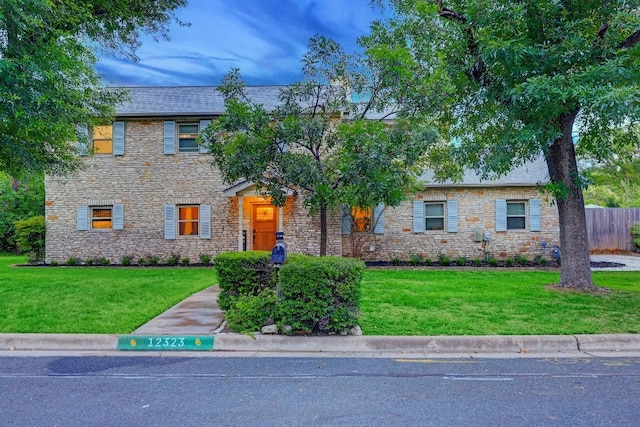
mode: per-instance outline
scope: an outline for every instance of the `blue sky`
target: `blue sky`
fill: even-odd
[[[190,27],[171,26],[169,33],[171,40],[154,42],[151,37],[145,37],[137,53],[140,58],[138,62],[107,56],[102,56],[96,67],[108,86],[213,85],[218,85],[229,70],[238,67],[248,85],[287,84],[300,79],[300,59],[306,51],[310,37],[318,32],[339,42],[348,53],[358,49],[356,38],[367,33],[371,22],[381,17],[381,11],[370,7],[369,0],[189,0],[189,7],[178,10],[176,14],[180,20],[191,23]]]

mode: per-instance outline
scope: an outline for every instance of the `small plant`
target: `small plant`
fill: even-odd
[[[180,260],[180,264],[183,266],[188,266],[190,262],[190,259],[187,257],[185,257]]]
[[[103,257],[98,260],[98,261],[101,266],[109,266],[110,264],[110,260],[106,258]]]
[[[206,254],[202,254],[199,256],[200,262],[204,265],[210,265],[212,257],[210,255]]]
[[[447,266],[451,265],[451,258],[446,255],[447,254],[440,254],[438,260],[439,264],[443,266]]]
[[[70,259],[69,257],[65,263],[68,266],[75,266],[80,264],[80,260],[74,257],[70,257]]]
[[[50,264],[50,266],[56,267],[60,265],[59,264],[57,261],[52,261]]]
[[[527,257],[521,254],[517,254],[514,258],[516,264],[523,266],[529,265],[528,264],[529,262]]]
[[[155,256],[148,256],[147,259],[147,264],[153,266],[154,266],[158,265],[160,260],[159,257]]]
[[[125,266],[129,266],[131,265],[133,261],[133,257],[131,256],[123,256],[121,259],[121,265]]]
[[[423,263],[423,258],[421,254],[412,254],[410,258],[409,263],[411,266],[415,266],[420,265]]]
[[[423,262],[424,262],[424,265],[429,266],[433,265],[433,260],[432,260],[429,258],[425,258]]]
[[[534,259],[534,262],[538,265],[542,266],[546,266],[548,262],[547,258],[545,257],[541,254],[537,254]]]
[[[456,257],[455,264],[458,266],[464,266],[468,263],[467,262],[466,258],[462,257],[458,257],[457,259]]]
[[[472,262],[475,267],[479,267],[482,266],[483,261],[480,259],[474,259]]]
[[[137,265],[142,266],[148,265],[147,264],[147,259],[143,258],[139,258],[137,262]]]
[[[172,266],[178,265],[178,264],[180,260],[180,255],[172,252],[171,256],[167,258],[166,263],[167,265]]]
[[[93,258],[89,258],[85,260],[85,265],[89,266],[93,266],[95,261]]]
[[[400,259],[396,257],[395,257],[390,260],[390,264],[393,266],[399,266],[401,263]]]
[[[490,266],[495,267],[498,265],[498,261],[497,259],[493,257],[489,257],[487,260],[487,262]]]
[[[15,239],[17,247],[20,251],[28,254],[29,262],[33,264],[38,263],[44,260],[45,242],[45,221],[44,216],[39,215],[24,220],[16,221],[14,225],[15,229]]]
[[[511,267],[513,266],[515,262],[514,258],[510,257],[509,257],[504,260],[505,264],[507,267]]]

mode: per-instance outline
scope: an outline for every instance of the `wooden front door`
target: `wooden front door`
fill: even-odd
[[[262,250],[271,251],[276,244],[275,233],[277,230],[277,207],[270,204],[255,204],[252,206],[253,238],[252,250]]]

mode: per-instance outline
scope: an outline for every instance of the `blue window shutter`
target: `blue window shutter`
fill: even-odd
[[[352,223],[351,211],[350,207],[347,205],[343,204],[342,206],[341,204],[341,212],[342,234],[345,235],[349,235],[351,231],[351,221]]]
[[[124,210],[123,205],[119,204],[113,206],[113,229],[116,230],[123,230],[124,228]]]
[[[175,125],[176,127],[175,121],[164,121],[164,154],[175,154],[176,136],[176,130]]]
[[[202,239],[211,239],[211,205],[200,205],[199,232],[199,237]]]
[[[166,205],[164,211],[165,218],[164,231],[164,236],[166,240],[171,240],[176,238],[176,214],[175,216],[176,207],[173,205]]]
[[[211,122],[211,120],[200,120],[200,128],[199,126],[200,133],[208,127]],[[199,148],[199,152],[202,153],[208,153],[209,151],[208,147],[204,145],[200,145]]]
[[[413,233],[424,233],[425,231],[424,203],[423,201],[413,201]]]
[[[88,230],[88,216],[89,210],[88,206],[81,206],[77,207],[77,230],[84,231]]]
[[[530,231],[537,232],[541,231],[541,203],[539,199],[533,199],[529,201],[530,219]]]
[[[497,231],[507,231],[507,204],[505,199],[499,199],[495,201],[496,216],[495,229]]]
[[[120,121],[121,122],[113,122],[113,155],[124,155],[125,147],[125,123]]]
[[[374,208],[373,213],[373,219],[375,226],[373,230],[375,234],[384,234],[385,226],[385,215],[384,204],[380,203]]]
[[[448,200],[447,203],[447,231],[453,233],[458,232],[458,200]]]

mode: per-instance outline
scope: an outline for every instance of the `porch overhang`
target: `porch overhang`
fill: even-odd
[[[223,195],[227,197],[244,196],[258,196],[262,195],[256,191],[257,185],[253,181],[243,180],[245,181],[240,181],[234,184],[223,191]],[[282,187],[282,189],[286,194],[287,196],[291,196],[296,195],[294,191],[288,188]]]

